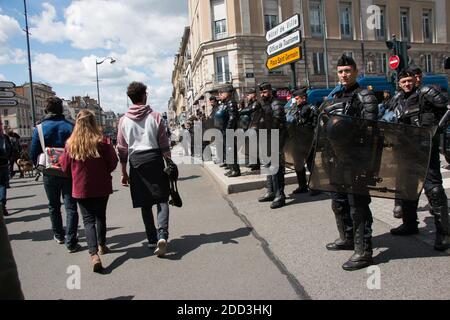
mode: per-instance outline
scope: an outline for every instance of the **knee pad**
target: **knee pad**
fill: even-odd
[[[436,207],[442,207],[447,206],[447,197],[445,191],[442,186],[437,186],[431,189],[426,191],[426,194],[430,203],[431,208]]]
[[[346,215],[350,213],[350,209],[349,206],[344,203],[336,201],[332,201],[332,211],[333,211],[335,215],[342,215],[342,216]]]

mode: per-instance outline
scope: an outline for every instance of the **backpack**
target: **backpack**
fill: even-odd
[[[45,147],[45,143],[43,131],[42,124],[37,126],[39,138],[43,152],[39,155],[38,159],[37,170],[48,175],[63,177],[67,177],[67,175],[63,172],[62,167],[62,163],[61,163],[63,156],[64,152],[64,148]]]

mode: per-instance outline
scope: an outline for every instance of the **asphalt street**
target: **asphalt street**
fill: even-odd
[[[91,272],[82,223],[80,219],[80,240],[83,247],[83,252],[70,254],[53,240],[45,195],[42,184],[31,179],[13,179],[8,194],[8,208],[11,214],[6,220],[26,299],[185,299],[192,300],[228,299],[285,300],[321,299],[450,299],[450,257],[448,253],[438,253],[432,249],[432,222],[426,209],[421,208],[421,236],[394,239],[389,233],[389,229],[399,222],[392,218],[392,200],[374,199],[371,207],[375,217],[374,230],[374,257],[376,265],[374,269],[347,273],[340,268],[352,252],[327,252],[325,244],[336,239],[337,233],[329,199],[326,195],[312,198],[307,195],[291,197],[286,207],[276,211],[270,210],[268,204],[259,204],[256,200],[263,190],[225,196],[210,175],[200,166],[182,166],[179,188],[185,205],[182,209],[171,208],[169,253],[165,259],[158,258],[149,251],[139,210],[132,209],[129,190],[120,186],[118,172],[114,174],[114,191],[108,206],[108,229],[107,240],[112,252],[102,258],[106,271],[99,275]],[[81,288],[70,290],[67,286],[71,266],[79,266],[81,270]],[[288,193],[294,190],[292,186],[287,188]],[[421,205],[427,205],[423,199]]]

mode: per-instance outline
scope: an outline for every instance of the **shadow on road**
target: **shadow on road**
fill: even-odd
[[[181,182],[184,181],[197,179],[202,177],[198,175],[191,175],[193,176],[185,177],[181,177],[177,180]]]
[[[183,236],[179,239],[175,239],[169,242],[169,251],[165,258],[171,260],[181,260],[184,256],[197,249],[201,246],[205,244],[217,243],[228,244],[236,244],[240,243],[234,239],[246,237],[250,235],[252,230],[251,228],[241,228],[234,231],[228,232],[222,232],[210,234],[206,234]]]
[[[310,196],[309,193],[305,193],[307,194],[298,194],[300,195],[291,194],[286,200],[286,206],[290,206],[299,204],[308,203],[318,202],[327,200],[331,199],[330,195],[329,195],[325,193],[321,193],[320,195],[314,196]]]
[[[28,196],[22,196],[10,198],[7,198],[8,201],[10,201],[24,199],[36,197],[36,195],[30,195]]]
[[[34,183],[36,184],[20,185],[17,186],[15,185],[11,187],[15,189],[17,188],[30,187],[39,186],[43,186],[43,183]]]
[[[9,209],[10,211],[13,210],[15,211],[10,214],[15,215],[16,215],[26,211],[31,211],[44,210],[44,209],[48,210],[48,204],[44,204],[42,205],[38,205],[26,208],[15,208]]]
[[[122,296],[120,297],[113,298],[109,299],[106,299],[106,301],[118,301],[122,300],[125,301],[129,301],[133,300],[135,296]]]
[[[45,218],[49,216],[49,213],[43,213],[39,214],[33,215],[22,216],[24,217],[11,218],[9,217],[5,218],[5,223],[8,224],[19,222],[30,222],[37,221],[43,218]]]
[[[375,237],[373,237],[374,248],[381,249],[387,249],[382,251],[374,257],[375,264],[383,264],[393,260],[398,260],[422,258],[441,257],[450,257],[450,254],[443,252],[439,252],[433,249],[432,247],[413,237],[396,237],[388,233]],[[421,228],[421,234],[424,234]]]
[[[235,244],[240,243],[234,239],[237,239],[249,236],[252,230],[251,228],[243,228],[228,232],[223,232],[211,234],[204,234],[188,236],[184,236],[180,239],[176,239],[169,241],[168,252],[164,258],[170,260],[181,260],[183,256],[197,249],[202,245],[212,243]],[[113,270],[117,269],[130,259],[134,259],[136,260],[146,258],[154,255],[153,250],[148,248],[147,243],[143,243],[140,247],[124,248],[130,245],[146,240],[146,233],[136,233],[134,234],[126,234],[114,236],[107,239],[111,253],[124,253],[123,255],[117,258],[107,267],[103,270],[102,274],[106,275],[111,274]]]

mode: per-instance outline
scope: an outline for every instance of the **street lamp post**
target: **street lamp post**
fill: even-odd
[[[110,60],[110,63],[113,64],[117,61],[114,58],[110,57],[109,57],[97,62],[97,58],[96,61],[96,79],[97,87],[98,101],[98,105],[101,106],[100,99],[99,81],[98,74],[98,65],[103,64],[106,60]]]

